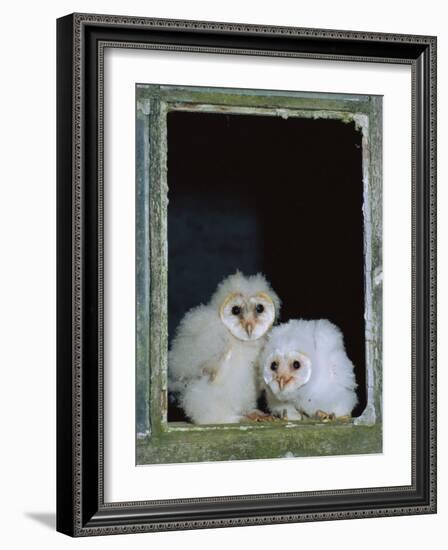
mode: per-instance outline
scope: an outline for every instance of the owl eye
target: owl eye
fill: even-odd
[[[262,304],[258,304],[257,303],[256,308],[257,313],[262,313],[264,310],[264,306]]]
[[[241,313],[241,309],[240,307],[235,305],[236,306],[233,306],[231,311],[233,315],[237,316]]]
[[[293,368],[297,370],[301,367],[301,365],[299,361],[294,361],[293,364]]]
[[[270,366],[270,367],[272,371],[276,371],[278,369],[278,365],[277,362],[272,362]]]

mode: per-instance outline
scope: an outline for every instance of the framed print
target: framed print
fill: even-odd
[[[436,512],[435,313],[436,38],[431,37],[78,14],[58,19],[58,531],[77,536]]]

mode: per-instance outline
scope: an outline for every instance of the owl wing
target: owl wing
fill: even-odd
[[[333,382],[335,382],[341,387],[352,390],[357,386],[354,373],[354,367],[346,352],[342,333],[339,328],[328,320],[318,320],[316,328],[316,339],[318,343],[319,359],[326,368],[330,369]]]
[[[187,313],[182,320],[178,328],[168,356],[168,371],[170,391],[180,391],[189,380],[200,377],[204,374],[204,370],[212,370],[214,365],[219,363],[220,357],[225,353],[228,340],[227,330],[215,310],[207,306],[198,306]]]
[[[350,415],[357,401],[356,390],[356,382],[353,365],[346,353],[344,344],[343,335],[339,328],[327,320],[322,319],[314,322],[313,344],[310,348],[310,355],[313,366],[313,375],[311,381],[306,385],[300,399],[304,411],[311,415],[315,414],[317,409],[340,416]]]

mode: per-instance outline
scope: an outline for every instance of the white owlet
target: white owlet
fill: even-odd
[[[180,405],[192,422],[198,424],[235,423],[247,418],[256,418],[257,413],[258,381],[257,362],[267,334],[279,313],[280,301],[262,274],[247,277],[237,272],[222,281],[207,305],[201,305],[190,310],[180,322],[168,356],[169,389],[176,394]]]
[[[310,417],[324,415],[340,417],[349,416],[357,402],[354,368],[345,351],[342,332],[331,321],[323,320],[292,320],[273,329],[269,336],[260,360],[261,372],[265,387],[268,407],[273,414],[293,420],[300,420],[304,414]]]

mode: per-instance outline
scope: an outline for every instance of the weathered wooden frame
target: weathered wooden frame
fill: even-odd
[[[137,184],[137,217],[136,221],[137,277],[137,410],[144,410],[145,424],[137,426],[137,464],[219,460],[369,453],[382,452],[381,412],[382,308],[382,97],[374,96],[191,87],[138,84],[136,90],[137,144],[136,148]],[[168,324],[167,299],[167,219],[168,213],[167,152],[167,114],[171,111],[206,112],[306,118],[329,118],[353,124],[362,135],[364,242],[365,320],[367,405],[361,416],[347,423],[337,422],[330,425],[315,420],[258,424],[194,426],[186,423],[167,423],[167,328]]]
[[[58,264],[57,381],[57,530],[72,536],[83,536],[216,527],[435,513],[436,505],[436,86],[437,38],[430,36],[391,34],[192,21],[167,20],[121,16],[73,14],[57,20],[57,116],[58,120],[57,183]],[[103,199],[103,135],[104,51],[107,47],[240,55],[295,58],[370,63],[389,63],[410,65],[412,73],[412,158],[412,229],[412,353],[409,359],[412,373],[411,412],[412,432],[410,485],[319,491],[313,492],[223,496],[156,501],[148,488],[148,500],[135,502],[107,502],[104,497],[103,388]]]

